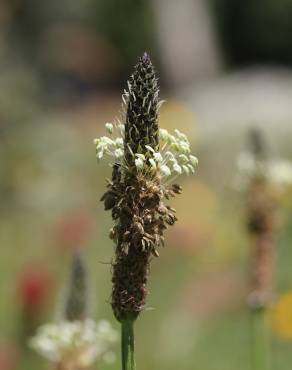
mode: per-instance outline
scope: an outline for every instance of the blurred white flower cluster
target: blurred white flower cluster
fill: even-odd
[[[112,346],[118,339],[118,335],[109,322],[104,320],[97,322],[87,318],[85,321],[73,321],[75,322],[64,321],[54,324],[46,324],[40,327],[35,335],[30,342],[30,346],[40,354],[52,362],[57,363],[74,363],[75,367],[85,368],[89,366],[96,360],[102,360],[106,362],[113,362],[115,359],[114,354],[111,350]]]
[[[185,175],[193,174],[198,163],[198,159],[191,154],[190,144],[185,134],[181,133],[179,130],[175,130],[175,134],[171,135],[166,129],[159,129],[160,139],[161,150],[157,152],[150,146],[145,146],[148,151],[146,154],[138,153],[133,153],[137,170],[143,172],[155,172],[158,170],[164,178],[168,178],[174,175],[187,174]],[[124,161],[124,146],[123,139],[124,125],[118,123],[116,124],[106,123],[105,127],[108,133],[112,136],[118,131],[121,135],[121,137],[113,138],[103,136],[94,140],[94,144],[96,145],[96,155],[98,160],[100,160],[106,155],[113,158],[115,162],[121,162],[126,168],[127,164]]]
[[[237,164],[238,172],[234,182],[235,187],[240,190],[246,188],[252,178],[261,176],[267,179],[270,183],[282,188],[287,186],[292,185],[292,162],[288,160],[278,158],[268,160],[256,160],[252,154],[246,151],[240,153],[237,160]]]

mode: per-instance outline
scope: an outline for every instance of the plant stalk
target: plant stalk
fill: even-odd
[[[128,319],[121,321],[121,343],[122,365],[122,370],[136,370],[135,359],[134,353],[135,354],[134,332],[134,320]]]
[[[252,336],[251,340],[252,370],[271,370],[271,337],[269,319],[267,310],[266,306],[261,308],[250,308],[251,318],[251,332]]]

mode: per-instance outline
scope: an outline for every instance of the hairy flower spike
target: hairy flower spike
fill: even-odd
[[[110,238],[117,244],[112,269],[112,307],[117,320],[123,323],[135,320],[146,304],[147,286],[151,258],[159,256],[158,248],[164,244],[164,231],[177,221],[174,209],[164,203],[165,199],[169,199],[181,193],[181,187],[175,184],[169,185],[173,178],[183,173],[187,174],[194,173],[197,162],[197,158],[191,155],[190,144],[186,136],[177,129],[173,136],[165,129],[159,129],[158,123],[160,102],[158,95],[159,89],[153,66],[146,52],[139,60],[128,83],[128,88],[123,95],[125,117],[120,118],[124,125],[119,122],[112,127],[107,124],[106,128],[112,138],[101,137],[95,140],[97,158],[101,159],[105,154],[114,158],[112,177],[108,184],[108,189],[101,199],[104,203],[105,210],[111,210],[114,225],[110,232]],[[114,134],[118,131],[121,136],[115,139]]]
[[[159,147],[158,114],[158,94],[159,90],[155,73],[154,68],[147,53],[145,53],[139,60],[136,66],[133,74],[128,82],[128,90],[127,95],[128,97],[125,124],[125,141],[124,146],[126,162],[132,167],[134,164],[134,159],[132,153],[140,153],[145,154],[149,152],[146,146],[147,145],[154,149],[156,151],[158,151]]]

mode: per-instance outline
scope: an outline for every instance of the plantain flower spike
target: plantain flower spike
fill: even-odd
[[[158,82],[154,68],[148,54],[144,53],[138,62],[123,94],[123,116],[112,124],[106,124],[106,129],[111,137],[102,137],[94,140],[97,159],[101,160],[104,156],[112,157],[112,178],[108,183],[107,190],[101,199],[104,203],[105,210],[111,210],[114,225],[110,232],[110,237],[116,244],[115,256],[112,267],[112,287],[111,304],[116,319],[121,322],[134,321],[145,306],[146,302],[149,267],[152,256],[159,257],[159,247],[164,244],[164,231],[177,221],[175,210],[165,203],[165,199],[169,199],[182,191],[180,186],[171,182],[182,173],[188,175],[195,172],[197,158],[191,155],[190,144],[186,136],[177,129],[172,136],[167,130],[159,128],[159,110],[163,102],[159,98],[159,91]],[[119,136],[115,137],[116,132]]]
[[[252,253],[251,286],[251,290],[248,301],[251,308],[256,309],[267,307],[270,303],[273,297],[276,245],[275,238],[277,231],[276,212],[277,204],[273,189],[269,180],[266,169],[268,161],[268,149],[261,131],[254,129],[251,130],[249,139],[250,143],[250,150],[256,164],[252,173],[249,186],[247,193],[247,229],[253,244]]]
[[[85,319],[88,315],[88,294],[87,273],[84,259],[83,258],[80,253],[76,251],[73,256],[72,261],[68,290],[65,305],[65,309],[64,316],[66,320],[71,321],[80,321]]]

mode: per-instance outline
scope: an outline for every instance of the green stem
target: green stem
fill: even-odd
[[[266,308],[251,308],[251,321],[252,329],[251,327],[252,339],[251,343],[252,345],[252,370],[271,370],[271,344],[270,329],[268,313]]]
[[[134,320],[129,319],[127,320],[122,321],[121,326],[121,342],[122,364],[122,370],[136,370],[134,352],[135,348],[134,344]]]

